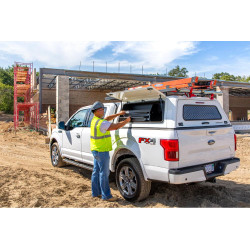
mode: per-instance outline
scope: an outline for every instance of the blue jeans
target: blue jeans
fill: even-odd
[[[110,157],[109,156],[109,152],[104,152],[92,151],[92,153],[94,157],[94,167],[91,178],[92,186],[92,196],[95,197],[102,195],[102,199],[106,200],[112,198],[112,197],[109,185],[109,161]]]

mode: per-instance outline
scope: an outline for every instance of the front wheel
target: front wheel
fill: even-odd
[[[116,184],[121,194],[126,200],[131,201],[141,201],[147,198],[150,192],[151,186],[151,182],[149,181],[145,181],[140,165],[136,158],[126,158],[128,159],[123,159],[118,165],[116,171]]]
[[[54,167],[59,167],[67,165],[63,162],[60,152],[59,147],[59,146],[57,142],[54,142],[51,147],[51,162]]]

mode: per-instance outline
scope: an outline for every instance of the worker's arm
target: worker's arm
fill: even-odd
[[[124,126],[129,122],[131,121],[131,118],[130,117],[126,118],[124,121],[114,124],[113,122],[107,130],[108,131],[116,130]]]
[[[122,111],[118,113],[113,115],[108,116],[104,118],[105,120],[110,121],[121,115],[124,115],[125,113],[125,111]]]

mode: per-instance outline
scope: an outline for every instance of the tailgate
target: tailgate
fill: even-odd
[[[222,108],[217,102],[213,101],[196,102],[195,100],[183,101],[185,100],[179,100],[178,106],[177,125],[178,123],[177,133],[179,141],[179,167],[185,167],[200,164],[202,164],[229,158],[234,157],[235,153],[234,136],[234,132]]]

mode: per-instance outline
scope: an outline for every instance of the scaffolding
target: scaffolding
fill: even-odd
[[[24,111],[24,119],[23,121],[25,125],[30,126],[36,129],[40,128],[39,127],[39,102],[33,102],[33,97],[35,93],[34,87],[31,83],[31,78],[33,70],[33,63],[23,63],[15,62],[14,69],[14,126],[16,130],[19,125],[19,115],[20,111]]]

